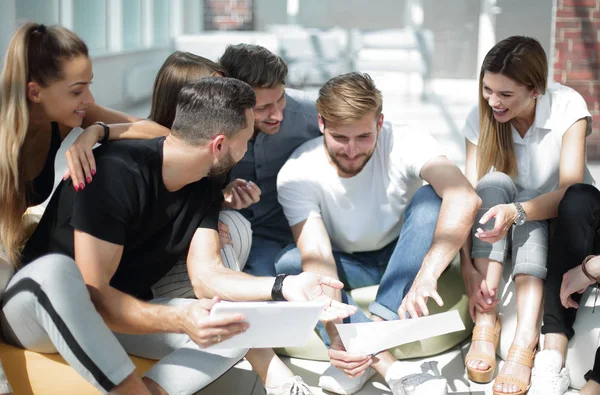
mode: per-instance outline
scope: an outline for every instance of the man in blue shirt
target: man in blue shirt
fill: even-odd
[[[278,201],[276,184],[277,174],[293,151],[304,142],[321,135],[318,125],[315,100],[304,92],[285,88],[285,81],[288,71],[287,65],[280,57],[261,46],[245,44],[229,45],[219,61],[231,77],[241,80],[249,84],[255,90],[257,101],[254,108],[255,124],[255,134],[248,143],[248,149],[244,157],[231,171],[231,180],[240,179],[252,182],[245,187],[243,183],[233,187],[236,203],[231,206],[239,210],[251,223],[253,232],[252,247],[244,271],[257,276],[275,276],[274,261],[282,249],[294,241],[289,226]]]

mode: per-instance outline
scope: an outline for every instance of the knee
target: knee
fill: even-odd
[[[28,265],[35,265],[30,269],[35,272],[34,276],[42,286],[45,282],[50,282],[54,284],[66,282],[70,281],[74,279],[83,281],[83,278],[79,269],[75,262],[72,258],[65,255],[57,254],[49,254],[37,259]]]
[[[492,172],[487,174],[482,178],[479,181],[475,189],[482,201],[485,208],[495,204],[504,203],[514,200],[513,196],[516,196],[517,190],[515,183],[507,174],[500,172]]]
[[[219,221],[227,225],[232,241],[233,243],[237,240],[244,241],[248,241],[248,243],[251,243],[252,237],[252,230],[250,222],[240,213],[234,210],[222,210],[219,215]]]
[[[277,274],[287,274],[294,275],[302,273],[302,261],[300,253],[298,248],[294,245],[290,245],[282,250],[275,260],[275,269]]]
[[[594,186],[586,184],[574,184],[567,189],[564,196],[559,205],[558,212],[560,217],[575,220],[583,219],[587,216],[591,216],[593,212],[593,208],[600,206],[600,191]]]
[[[417,217],[420,223],[433,221],[435,223],[437,221],[441,207],[442,201],[431,185],[425,185],[417,190],[411,201],[407,210],[407,217]]]
[[[478,185],[483,185],[506,186],[510,186],[514,185],[513,179],[508,175],[502,172],[495,171],[486,174],[479,180]]]
[[[475,190],[479,193],[483,189],[491,187],[499,188],[503,190],[509,190],[516,189],[515,183],[512,178],[508,175],[504,173],[500,172],[490,172],[482,177],[479,181]]]

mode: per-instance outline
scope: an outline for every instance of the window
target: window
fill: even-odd
[[[160,46],[164,46],[170,43],[169,21],[170,15],[169,8],[170,10],[169,0],[153,0],[153,45]]]
[[[107,7],[106,0],[76,0],[72,2],[73,12],[73,31],[79,35],[86,43],[91,53],[102,53],[107,51]]]
[[[16,2],[16,16],[19,23],[32,22],[42,23],[46,25],[59,24],[59,9],[58,0],[50,0],[42,2],[35,0],[20,0]]]
[[[122,0],[122,28],[123,36],[122,34],[123,43],[122,50],[129,50],[138,48],[142,46],[141,31],[142,33],[141,24],[142,11],[141,8],[141,0]]]

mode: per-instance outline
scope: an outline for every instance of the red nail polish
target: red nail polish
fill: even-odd
[[[92,176],[95,176],[96,174],[96,170],[94,169],[91,170]]]
[[[79,186],[78,185],[74,185],[75,192],[76,191],[80,190],[79,189]]]
[[[85,186],[84,182],[83,184],[82,182],[79,186],[81,190],[83,190]]]
[[[91,177],[87,177],[86,180],[88,184],[92,182],[92,178]]]

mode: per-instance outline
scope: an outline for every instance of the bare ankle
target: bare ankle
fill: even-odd
[[[149,391],[149,390],[142,380],[135,371],[128,376],[120,383],[109,393],[112,395],[155,395],[154,393]],[[163,395],[156,392],[156,395]]]
[[[476,313],[476,319],[475,321],[476,325],[479,325],[494,326],[495,323],[497,318],[497,314],[495,310],[485,313]]]
[[[564,361],[568,345],[568,339],[566,335],[561,333],[549,333],[544,335],[544,350],[551,350],[558,351],[562,356]]]
[[[534,330],[524,330],[517,328],[517,330],[513,342],[514,345],[532,350],[536,348],[538,344],[539,336],[538,332]]]
[[[142,380],[151,395],[169,395],[167,391],[163,389],[160,385],[151,379],[147,378],[148,377],[143,377]]]

